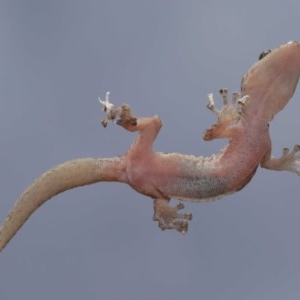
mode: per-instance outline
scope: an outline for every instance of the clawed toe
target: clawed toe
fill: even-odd
[[[225,137],[226,138],[230,138],[235,127],[243,114],[244,109],[247,102],[248,95],[241,98],[240,99],[240,95],[236,92],[232,94],[232,98],[231,103],[228,103],[228,90],[224,88],[224,89],[219,90],[223,100],[223,106],[221,110],[217,109],[214,103],[213,94],[208,94],[208,101],[207,108],[212,111],[216,115],[218,119],[217,123],[213,125],[203,133],[203,140],[211,140],[217,138]]]
[[[158,222],[159,228],[163,230],[170,229],[174,229],[178,231],[183,234],[188,231],[188,221],[192,219],[192,213],[178,213],[178,211],[184,208],[184,204],[180,202],[174,207],[169,206],[169,199],[154,199],[154,213],[153,220]]]
[[[137,124],[137,118],[133,116],[130,108],[129,105],[125,104],[123,104],[120,108],[119,118],[116,123],[118,123],[116,124],[123,127],[136,126]]]
[[[133,116],[130,108],[128,104],[124,104],[120,107],[116,107],[110,102],[109,98],[110,92],[107,92],[106,95],[105,99],[103,102],[99,97],[98,99],[101,105],[103,105],[103,110],[106,114],[105,118],[101,121],[103,128],[107,126],[109,122],[115,122],[116,124],[121,126],[127,129],[131,127],[133,127],[137,125],[137,118]]]
[[[268,169],[275,170],[283,170],[293,172],[299,175],[300,175],[300,145],[295,145],[292,151],[288,148],[283,148],[281,157],[277,158],[272,157],[268,160],[264,161],[262,161],[262,166]]]

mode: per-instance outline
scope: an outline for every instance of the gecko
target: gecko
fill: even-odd
[[[173,153],[161,153],[153,151],[153,144],[162,126],[162,121],[157,115],[150,117],[136,117],[127,103],[117,107],[109,101],[109,91],[104,100],[99,99],[106,114],[101,124],[105,127],[112,122],[130,132],[138,132],[137,137],[124,155],[111,158],[86,158],[70,160],[51,169],[40,176],[25,190],[9,213],[0,229],[0,250],[1,252],[34,211],[53,196],[73,188],[98,182],[117,182],[126,183],[138,192],[153,199],[154,214],[153,219],[162,230],[173,229],[185,234],[193,214],[180,212],[184,208],[183,201],[201,202],[220,198],[240,190],[251,180],[259,166],[272,170],[283,170],[293,172],[300,175],[300,145],[295,145],[293,149],[284,148],[281,156],[277,158],[271,155],[271,143],[269,131],[269,123],[278,112],[284,108],[294,94],[300,74],[300,44],[294,40],[271,50],[262,52],[258,61],[242,76],[240,93],[233,93],[231,101],[228,101],[228,90],[224,88],[220,90],[224,105],[220,110],[215,107],[213,95],[209,93],[207,106],[217,117],[217,122],[203,133],[203,138],[207,141],[219,138],[226,138],[229,142],[218,154],[206,157]],[[171,198],[179,199],[178,204],[174,207],[169,205]]]

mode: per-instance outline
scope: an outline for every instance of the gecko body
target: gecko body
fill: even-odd
[[[102,122],[105,128],[111,120],[128,131],[139,133],[136,139],[124,155],[112,158],[91,158],[72,160],[57,166],[43,174],[26,189],[8,215],[0,229],[0,252],[35,210],[50,198],[62,192],[76,187],[103,181],[112,181],[126,183],[140,193],[152,198],[154,205],[154,219],[162,230],[167,229],[175,229],[182,233],[188,231],[188,222],[193,216],[189,213],[178,213],[183,207],[181,200],[175,208],[168,205],[171,198],[192,201],[205,201],[222,197],[240,190],[251,180],[259,165],[267,169],[292,171],[300,176],[300,146],[296,145],[293,150],[284,149],[281,157],[277,158],[271,156],[271,142],[269,132],[269,123],[275,114],[282,110],[292,96],[298,83],[300,72],[300,44],[293,41],[279,47],[272,51],[265,52],[260,56],[260,60],[251,67],[243,76],[241,86],[241,94],[234,93],[231,102],[228,101],[228,92],[225,88],[220,90],[224,105],[221,111],[215,108],[212,94],[209,94],[209,102],[207,107],[217,115],[218,121],[203,133],[204,140],[210,140],[218,138],[229,138],[229,144],[217,154],[210,157],[187,155],[176,153],[162,153],[154,152],[152,147],[162,125],[162,121],[158,116],[138,118],[133,115],[129,106],[125,104],[120,107],[116,107],[109,101],[108,92],[104,101],[99,100],[103,104],[106,116]]]

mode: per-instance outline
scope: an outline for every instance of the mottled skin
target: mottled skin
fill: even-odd
[[[160,118],[156,116],[144,118],[137,118],[133,116],[128,105],[115,108],[108,100],[108,92],[105,101],[101,101],[107,114],[102,123],[105,127],[109,121],[114,121],[128,131],[138,131],[139,135],[124,156],[112,158],[90,158],[73,160],[60,165],[43,174],[30,186],[23,193],[11,211],[0,229],[0,252],[34,211],[46,201],[55,195],[71,188],[103,181],[113,181],[127,183],[135,190],[154,199],[154,219],[161,229],[175,229],[183,233],[188,230],[188,221],[192,218],[192,214],[181,214],[177,212],[184,207],[181,202],[175,207],[169,207],[170,198],[193,201],[204,201],[217,198],[237,191],[243,188],[251,179],[259,165],[272,170],[285,170],[300,174],[300,163],[299,146],[295,146],[292,151],[285,148],[280,158],[272,158],[271,153],[271,144],[269,132],[269,123],[273,116],[285,106],[292,96],[297,85],[300,73],[300,45],[296,42],[290,42],[266,54],[262,54],[259,61],[248,70],[242,78],[241,95],[234,93],[230,104],[228,104],[226,88],[220,91],[223,98],[224,105],[221,112],[214,107],[213,98],[210,93],[208,107],[218,116],[218,122],[204,132],[204,140],[211,140],[217,138],[229,138],[229,143],[219,154],[206,158],[175,153],[167,154],[153,152],[152,145],[162,125]]]

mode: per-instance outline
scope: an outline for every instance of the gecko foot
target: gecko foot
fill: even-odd
[[[292,151],[288,148],[283,148],[283,149],[281,157],[277,158],[273,158],[273,157],[268,160],[262,161],[261,165],[265,168],[273,170],[283,170],[293,172],[299,175],[300,175],[300,145],[295,145]]]
[[[220,110],[216,109],[214,103],[213,94],[208,94],[209,101],[207,105],[207,108],[217,115],[218,122],[205,131],[203,135],[203,140],[211,140],[217,138],[226,137],[230,137],[232,131],[240,119],[243,112],[244,107],[247,101],[248,96],[241,97],[240,99],[240,95],[236,92],[232,94],[232,100],[230,104],[228,102],[228,90],[224,88],[219,90],[223,100],[223,108]]]
[[[102,122],[103,127],[106,127],[109,122],[114,122],[119,125],[127,129],[128,129],[137,125],[137,118],[133,116],[130,108],[129,105],[125,104],[119,107],[115,107],[109,100],[109,98],[110,92],[107,92],[106,95],[105,100],[103,101],[99,98],[98,97],[99,101],[103,106],[103,111],[106,113],[106,117],[102,120],[101,124]]]
[[[158,221],[158,225],[160,229],[164,230],[169,229],[174,229],[178,231],[183,234],[188,231],[188,221],[192,219],[192,213],[178,213],[178,211],[184,208],[184,204],[180,202],[174,207],[169,206],[169,199],[154,199],[154,213],[153,220]]]

